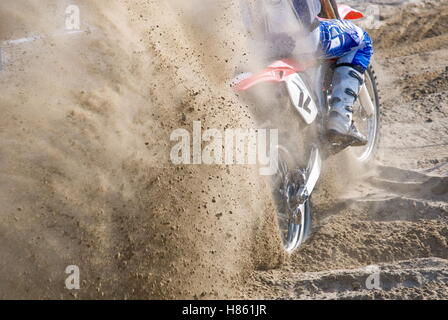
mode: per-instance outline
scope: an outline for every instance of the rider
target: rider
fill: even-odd
[[[321,1],[329,1],[327,0],[266,0],[271,22],[264,24],[268,26],[286,24],[286,20],[284,12],[289,10],[293,12],[295,17],[309,32],[309,40],[315,43],[311,46],[316,49],[320,57],[327,59],[337,59],[332,82],[332,96],[330,102],[330,111],[326,127],[329,140],[354,146],[361,146],[367,144],[367,139],[356,128],[353,121],[353,106],[358,96],[364,77],[364,73],[368,67],[373,53],[372,41],[367,33],[357,26],[347,20],[319,20],[318,15],[321,10]],[[277,50],[282,46],[286,47],[281,55],[286,55],[291,53],[296,45],[295,41],[283,32],[267,31]],[[274,19],[270,16],[276,16]]]

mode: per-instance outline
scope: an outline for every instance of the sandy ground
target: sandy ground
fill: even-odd
[[[203,128],[255,128],[248,106],[237,98],[227,85],[237,68],[246,64],[250,54],[244,48],[245,38],[234,18],[234,1],[142,1],[109,1],[105,4],[84,0],[75,1],[81,12],[81,33],[64,34],[64,9],[74,1],[5,1],[0,3],[0,37],[2,45],[0,147],[0,298],[66,299],[239,298],[448,298],[447,192],[448,130],[448,38],[445,34],[448,8],[445,1],[383,1],[380,29],[371,31],[376,43],[376,67],[382,92],[383,114],[382,140],[376,165],[369,171],[354,170],[349,188],[343,190],[335,178],[321,181],[315,203],[316,225],[312,239],[292,257],[286,257],[281,250],[269,187],[253,166],[174,166],[169,163],[170,133],[177,128],[191,129],[192,120],[200,120]],[[65,289],[65,267],[77,264],[81,273],[81,290],[72,291]],[[381,290],[366,290],[365,283],[372,263],[380,267]],[[39,35],[34,41],[4,42]]]

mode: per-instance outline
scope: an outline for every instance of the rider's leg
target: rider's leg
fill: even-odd
[[[330,111],[327,124],[327,130],[330,141],[335,142],[340,142],[352,145],[364,145],[367,143],[367,139],[357,130],[353,121],[353,106],[359,94],[360,88],[363,83],[363,74],[351,66],[342,64],[336,67],[333,77],[332,86],[333,84],[332,96],[330,103]]]
[[[372,48],[370,39],[366,33],[365,38],[362,43],[362,47],[343,56],[337,60],[337,64],[334,73],[332,85],[333,85],[332,96],[330,103],[330,112],[327,124],[327,130],[330,141],[335,142],[340,142],[348,145],[359,146],[367,144],[367,140],[356,128],[353,118],[353,106],[357,99],[365,75],[363,75],[369,64],[372,53]]]

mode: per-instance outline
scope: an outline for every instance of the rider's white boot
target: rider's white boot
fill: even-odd
[[[352,67],[348,66],[340,66],[335,69],[332,85],[333,83],[332,97],[330,103],[330,110],[327,123],[327,134],[330,142],[341,143],[350,146],[361,146],[366,145],[368,141],[365,136],[358,131],[355,126],[353,120],[353,106],[358,96],[361,86],[363,83],[363,74]]]

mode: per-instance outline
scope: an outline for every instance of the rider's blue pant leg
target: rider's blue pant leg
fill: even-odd
[[[326,58],[338,58],[337,64],[348,64],[352,65],[363,72],[368,68],[373,52],[372,40],[369,35],[360,28],[349,21],[341,20],[326,20],[320,22],[320,34],[321,48]]]

